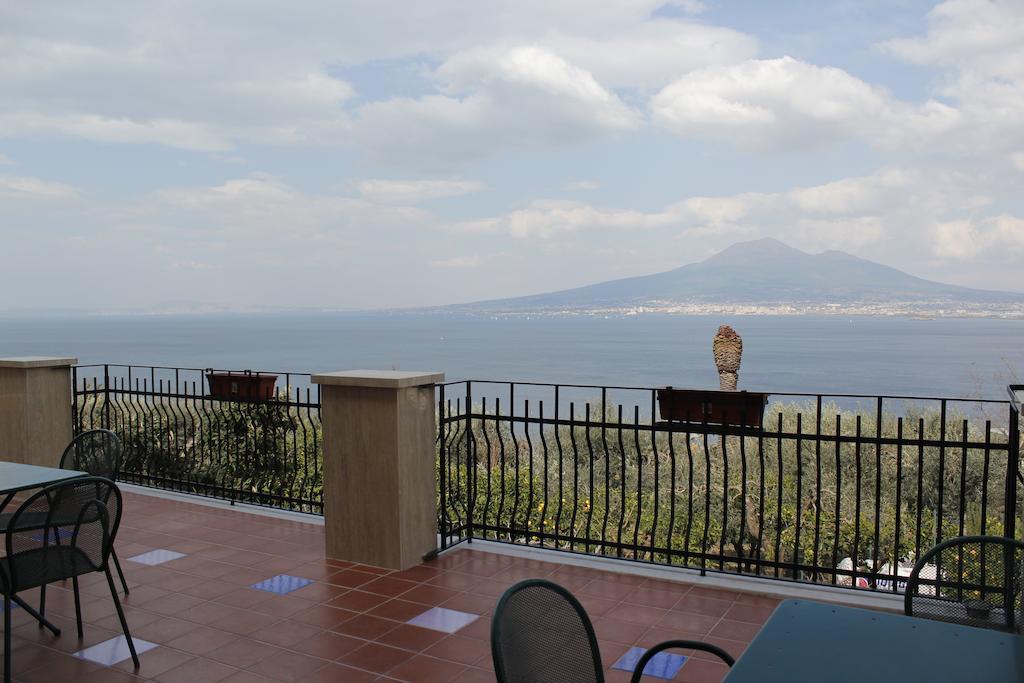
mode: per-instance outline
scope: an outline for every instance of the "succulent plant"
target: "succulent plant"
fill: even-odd
[[[720,389],[726,391],[736,391],[738,382],[738,371],[740,366],[742,353],[742,338],[733,328],[727,325],[722,325],[718,329],[713,341],[713,353],[720,380]]]

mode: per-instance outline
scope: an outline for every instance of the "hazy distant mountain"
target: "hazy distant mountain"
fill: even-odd
[[[468,304],[473,308],[492,310],[530,310],[627,307],[649,304],[748,304],[783,303],[824,305],[860,302],[938,302],[985,304],[1007,304],[1024,303],[1024,294],[974,289],[925,280],[892,268],[839,251],[809,254],[771,238],[735,244],[703,261],[660,273],[603,282],[587,286],[537,295]]]

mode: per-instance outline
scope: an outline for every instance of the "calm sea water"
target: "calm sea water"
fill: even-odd
[[[778,392],[893,394],[1003,398],[1014,373],[1024,379],[1024,320],[923,319],[774,316],[745,317],[648,315],[604,318],[578,317],[493,318],[435,314],[284,314],[278,315],[158,316],[51,318],[0,318],[0,355],[73,355],[83,363],[119,363],[310,372],[362,368],[444,371],[449,379],[484,379],[592,384],[717,388],[717,378],[711,354],[711,341],[719,323],[732,324],[745,339],[740,388]]]

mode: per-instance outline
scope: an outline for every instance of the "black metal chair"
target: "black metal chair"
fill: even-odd
[[[1010,538],[995,536],[965,536],[950,539],[930,549],[916,563],[908,580],[905,595],[905,614],[912,616],[1010,632],[1024,632],[1024,608],[1022,604],[1024,589],[1024,542]]]
[[[511,586],[500,599],[492,621],[491,646],[495,672],[499,683],[603,683],[605,679],[594,628],[582,605],[569,591],[555,583],[541,579],[528,579]],[[700,650],[714,654],[731,667],[735,660],[727,653],[713,644],[687,640],[673,640],[661,643],[648,650],[637,663],[631,681],[635,683],[640,681],[644,667],[657,653],[670,648],[682,648]]]
[[[100,428],[83,432],[74,438],[61,455],[59,468],[81,471],[94,476],[102,477],[116,482],[119,476],[123,449],[121,439],[112,431]],[[129,595],[129,589],[115,550],[111,549],[111,556],[125,595]]]
[[[4,601],[4,682],[11,682],[11,608],[13,602],[23,607],[56,635],[60,635],[60,630],[45,620],[41,608],[38,614],[16,594],[37,587],[41,590],[50,583],[71,578],[73,584],[77,626],[79,639],[83,634],[78,576],[95,572],[104,572],[134,664],[138,667],[139,661],[117,593],[108,562],[121,518],[121,495],[113,481],[99,477],[84,477],[49,486],[33,494],[14,512],[4,533],[6,556],[0,559],[0,588]]]

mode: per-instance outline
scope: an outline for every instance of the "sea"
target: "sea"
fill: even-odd
[[[720,324],[731,324],[744,338],[739,388],[755,391],[836,394],[874,394],[1006,399],[1008,383],[1024,380],[1024,320],[985,319],[818,316],[710,316],[646,314],[613,316],[551,315],[497,317],[493,316],[419,312],[413,313],[330,313],[0,317],[0,356],[53,355],[77,357],[82,364],[104,363],[307,373],[364,368],[445,372],[447,380],[482,380],[650,387],[718,388],[711,347],[713,337]]]

